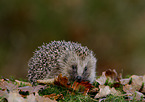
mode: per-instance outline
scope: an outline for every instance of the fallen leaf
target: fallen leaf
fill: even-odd
[[[54,100],[52,100],[50,98],[39,96],[39,95],[36,91],[35,95],[36,99],[36,102],[58,102]]]
[[[4,89],[8,88],[5,86],[9,83],[7,82],[3,80],[4,81],[0,81],[0,88]]]
[[[61,86],[63,86],[67,88],[70,88],[71,86],[72,85],[68,84],[68,78],[66,76],[62,77],[62,74],[59,74],[58,78],[55,78],[54,84]]]
[[[122,74],[121,73],[118,75],[115,69],[111,70],[112,69],[109,69],[103,72],[102,73],[101,77],[97,79],[96,78],[96,83],[97,81],[100,85],[104,85],[106,82],[107,80],[108,82],[109,83],[113,83],[114,81],[119,82],[120,82],[120,81],[122,78]]]
[[[27,96],[26,101],[27,102],[37,102],[36,99],[35,95],[33,94],[31,94]]]
[[[130,78],[126,79],[121,79],[120,82],[122,85],[128,84],[130,80]]]
[[[19,87],[18,89],[25,92],[28,91],[31,93],[29,94],[33,93],[34,88],[31,86],[26,86],[22,87]]]
[[[83,92],[84,95],[88,95],[87,94],[91,88],[95,87],[91,85],[93,84],[91,84],[87,81],[75,82],[77,81],[75,81],[72,86],[72,88],[73,90]]]
[[[25,92],[27,91],[31,94],[32,93],[38,92],[40,89],[44,89],[45,86],[39,85],[35,86],[31,87],[33,86],[29,86],[19,87],[18,89]]]
[[[104,85],[107,79],[107,77],[103,75],[104,76],[99,77],[101,78],[96,79],[96,83],[97,81],[100,85]]]
[[[143,83],[143,76],[132,75],[130,78],[132,78],[132,81],[131,85],[135,87],[134,88],[137,90],[141,90],[140,89]]]
[[[27,86],[31,86],[33,85],[28,82],[25,82],[17,80],[14,81],[19,85],[23,84]]]
[[[7,90],[12,91],[18,88],[18,85],[14,85],[11,81],[9,82],[5,81],[1,81],[0,84],[0,88],[5,89],[9,89]]]
[[[125,84],[127,85],[123,86],[123,91],[126,92],[126,93],[128,96],[133,94],[136,90],[132,85]]]
[[[101,85],[99,86],[99,90],[100,89],[98,94],[97,92],[97,95],[93,98],[96,98],[105,97],[111,93],[111,91],[109,86]]]
[[[49,85],[50,84],[54,84],[55,78],[51,79],[49,79],[37,80],[37,83],[40,83]]]
[[[7,98],[8,94],[7,90],[3,90],[5,91],[0,90],[0,97]]]
[[[113,86],[110,90],[112,91],[109,93],[115,96],[119,96],[122,95],[120,91],[116,90]]]
[[[66,76],[62,76],[62,74],[59,74],[57,78],[54,79],[54,84],[60,86],[62,86],[69,89],[69,90],[73,90],[72,89],[76,91],[80,90],[78,91],[85,93],[83,94],[87,94],[89,90],[93,87],[89,82],[85,81],[77,82],[75,81],[72,86],[71,88],[71,84],[67,84],[70,82],[68,82],[68,78]],[[37,80],[37,83],[39,81],[40,82],[41,81],[41,83],[46,84],[50,83],[46,81],[48,81],[49,80]]]
[[[94,88],[90,90],[89,93],[96,93],[100,90],[98,88]]]
[[[111,70],[112,69],[109,69],[104,72],[102,73],[104,73],[106,77],[112,77],[110,78],[115,79],[117,77],[117,73],[115,69]]]
[[[143,93],[136,91],[135,90],[133,97],[135,97],[135,99],[139,101],[140,99],[141,101],[141,97],[144,97]]]
[[[8,99],[7,97],[8,101],[9,102],[25,102],[25,99],[17,92],[11,92],[11,90],[9,94],[8,95]]]
[[[119,82],[120,80],[121,78],[122,80],[122,74],[120,73],[119,75],[114,68],[112,71],[111,69],[109,69],[102,73],[103,76],[103,74],[107,77],[111,77],[111,79],[113,79],[115,81]]]
[[[63,94],[57,94],[59,95],[53,94],[49,94],[51,95],[45,95],[42,97],[53,98],[55,100],[59,99],[63,99]]]
[[[45,96],[43,97],[52,98],[56,96],[55,92],[54,94],[47,95],[43,95]]]

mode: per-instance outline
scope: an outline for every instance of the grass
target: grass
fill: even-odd
[[[40,92],[38,92],[40,96],[53,94],[60,95],[62,94],[63,96],[63,98],[58,98],[57,101],[60,102],[97,102],[100,100],[98,99],[94,99],[94,96],[98,93],[88,93],[88,95],[86,95],[86,96],[81,93],[74,91],[76,92],[72,91],[70,92],[68,89],[60,86],[54,85],[50,85],[46,86],[46,89],[40,90],[38,91]],[[142,102],[142,100],[139,101],[134,98],[131,100],[127,99],[127,97],[123,96],[118,96],[108,95],[107,97],[101,98],[99,98],[103,100],[99,102],[129,102],[127,101],[132,102]],[[99,87],[99,83],[97,82],[96,81],[93,85],[93,86],[98,88]],[[118,90],[122,92],[123,92],[122,89],[123,86],[121,84],[120,87],[116,88]],[[20,92],[20,94],[26,95],[30,95],[29,94],[28,92]],[[107,83],[107,82],[105,83],[111,87],[112,87],[115,85],[111,83]],[[13,77],[11,78],[9,79],[14,82],[15,79]],[[26,86],[24,85],[20,85],[20,87]],[[7,102],[4,100],[2,100],[2,102]],[[1,96],[0,98],[1,100]]]
[[[52,85],[48,85],[48,88],[44,90],[39,91],[39,94],[43,96],[44,95],[49,95],[55,93],[56,95],[63,94],[64,98],[63,99],[59,99],[56,101],[61,102],[98,102],[99,100],[100,99],[95,99],[92,97],[90,97],[95,95],[89,94],[85,96],[83,94],[76,92],[75,91],[72,95],[72,91],[71,94],[67,89],[60,86]],[[142,102],[141,100],[139,101],[135,99],[135,98],[129,101],[127,98],[128,97],[122,96],[117,96],[109,95],[106,97],[101,99],[105,99],[100,102],[129,102],[127,101],[132,102]],[[120,89],[122,88],[118,89],[121,91]]]
[[[71,92],[67,89],[60,86],[52,85],[48,85],[48,88],[43,90],[39,91],[39,94],[43,96],[44,95],[48,95],[56,93],[54,94],[58,95],[63,94],[64,98],[63,99],[59,99],[56,101],[61,102],[97,102],[93,100],[95,99],[92,98],[88,95],[84,96],[83,94],[76,92]]]

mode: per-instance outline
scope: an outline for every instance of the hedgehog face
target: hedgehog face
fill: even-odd
[[[61,71],[62,73],[62,75],[67,76],[69,79],[74,81],[75,80],[79,81],[83,80],[87,80],[90,81],[91,84],[95,79],[96,73],[96,59],[92,54],[88,55],[83,58],[82,57],[77,55],[77,53],[72,51],[68,51],[68,52],[62,55],[58,61],[61,69],[59,69],[63,71]]]

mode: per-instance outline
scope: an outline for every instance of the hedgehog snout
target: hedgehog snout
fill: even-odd
[[[77,82],[81,82],[82,81],[82,77],[81,76],[77,76],[76,79]]]

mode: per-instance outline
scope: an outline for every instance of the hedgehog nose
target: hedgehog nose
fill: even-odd
[[[77,82],[81,82],[82,81],[82,77],[81,76],[77,76],[76,79]]]

